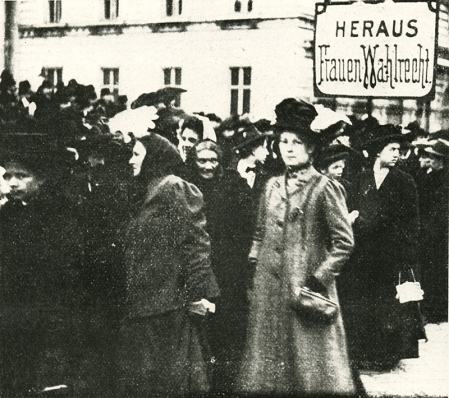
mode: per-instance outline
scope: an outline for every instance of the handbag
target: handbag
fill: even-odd
[[[337,303],[319,293],[313,291],[306,287],[301,287],[296,289],[291,303],[292,307],[307,318],[318,323],[329,324],[334,322],[339,312]]]
[[[400,305],[401,304],[413,301],[422,301],[423,299],[424,292],[421,288],[420,283],[416,281],[414,273],[412,269],[410,269],[413,280],[413,282],[407,281],[401,284],[401,272],[399,272],[399,283],[396,287],[397,294],[396,297],[399,301]]]

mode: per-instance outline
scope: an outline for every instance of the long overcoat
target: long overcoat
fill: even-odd
[[[324,394],[352,394],[354,390],[348,358],[342,317],[338,316],[336,322],[330,325],[319,324],[306,319],[289,306],[293,288],[305,285],[307,278],[313,276],[326,286],[330,298],[338,302],[335,280],[353,248],[353,234],[349,223],[343,186],[318,173],[312,166],[297,173],[294,189],[286,188],[287,176],[273,177],[267,184],[265,193],[260,203],[258,224],[250,256],[258,259],[251,296],[249,326],[246,350],[237,389],[247,392],[269,394],[301,393]]]
[[[419,217],[417,191],[412,177],[396,168],[392,168],[379,188],[377,190],[373,170],[363,172],[355,179],[353,203],[354,207],[360,214],[354,224],[355,248],[350,261],[343,271],[339,286],[344,319],[347,325],[348,338],[351,357],[361,365],[368,367],[370,362],[376,366],[394,366],[401,358],[418,357],[418,339],[422,337],[417,303],[400,304],[396,298],[396,287],[401,272],[401,282],[412,279],[410,269],[414,269],[417,278],[417,238],[419,230]]]
[[[126,232],[125,245],[126,286],[127,293],[125,316],[121,333],[123,350],[119,359],[123,378],[121,382],[124,396],[165,396],[207,391],[209,387],[204,359],[206,349],[198,320],[188,312],[187,303],[218,296],[218,287],[210,265],[210,239],[204,228],[206,221],[202,211],[203,201],[201,192],[193,185],[174,175],[169,175],[150,180],[145,199],[140,210],[131,221]]]

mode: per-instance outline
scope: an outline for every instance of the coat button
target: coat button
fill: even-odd
[[[280,227],[283,227],[284,226],[284,222],[281,220],[277,220],[276,224]]]

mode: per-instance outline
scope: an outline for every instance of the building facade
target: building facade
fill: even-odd
[[[449,72],[449,25],[446,8],[443,4],[440,20],[439,59],[438,63],[436,97],[432,102],[409,100],[321,99],[313,97],[313,40],[315,0],[59,0],[22,0],[18,3],[19,27],[19,39],[16,52],[15,77],[17,81],[29,80],[35,90],[45,75],[55,83],[74,79],[83,84],[93,84],[99,93],[102,87],[128,96],[130,103],[142,93],[154,91],[165,85],[180,86],[188,91],[183,95],[180,106],[188,112],[202,111],[215,113],[223,118],[233,114],[251,113],[256,118],[274,119],[274,106],[288,96],[298,97],[314,102],[322,102],[347,113],[360,115],[370,112],[382,122],[407,123],[416,119],[431,131],[449,126],[447,106]]]

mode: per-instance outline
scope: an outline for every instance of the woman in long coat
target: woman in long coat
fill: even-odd
[[[259,217],[254,241],[250,256],[257,261],[253,289],[251,293],[248,338],[238,389],[243,392],[273,395],[280,394],[354,394],[354,385],[348,360],[343,322],[340,315],[333,324],[324,324],[310,320],[295,310],[290,304],[295,290],[306,285],[313,290],[319,290],[338,303],[335,279],[353,247],[353,238],[342,186],[317,172],[310,163],[313,144],[313,134],[299,117],[284,121],[278,119],[277,126],[280,137],[280,152],[287,169],[287,174],[269,180],[260,204]],[[306,105],[298,101],[298,106],[309,112]]]
[[[365,144],[373,163],[372,168],[361,173],[354,182],[353,197],[354,210],[358,210],[360,215],[353,224],[356,244],[352,258],[343,271],[339,286],[341,302],[348,333],[348,339],[351,358],[359,368],[386,370],[395,367],[401,358],[418,357],[418,339],[423,337],[419,316],[417,302],[400,304],[396,296],[396,287],[401,274],[401,282],[413,280],[412,269],[417,279],[417,238],[419,229],[418,202],[416,187],[411,176],[399,170],[395,165],[399,158],[400,143],[403,139],[399,131],[392,125],[376,127],[376,136]]]
[[[208,329],[210,338],[211,353],[214,357],[213,385],[215,391],[228,391],[232,389],[238,370],[244,346],[248,309],[247,288],[252,277],[247,261],[253,229],[253,207],[251,191],[246,182],[234,169],[223,169],[221,148],[213,142],[206,140],[195,145],[190,152],[186,162],[190,171],[189,181],[194,183],[202,192],[204,199],[204,212],[207,220],[206,229],[211,239],[211,265],[220,289],[220,297],[214,300],[217,306],[216,313],[210,316]]]
[[[122,330],[122,352],[120,363],[124,378],[121,382],[124,396],[162,396],[177,395],[195,392],[207,392],[209,387],[198,323],[191,311],[202,314],[206,312],[201,300],[218,296],[218,288],[210,266],[210,240],[204,229],[205,218],[201,210],[203,203],[201,192],[193,185],[176,176],[182,162],[176,148],[166,139],[155,134],[140,138],[134,148],[134,154],[130,161],[134,171],[136,186],[133,195],[132,217],[126,232],[125,241],[126,297],[125,317]]]

